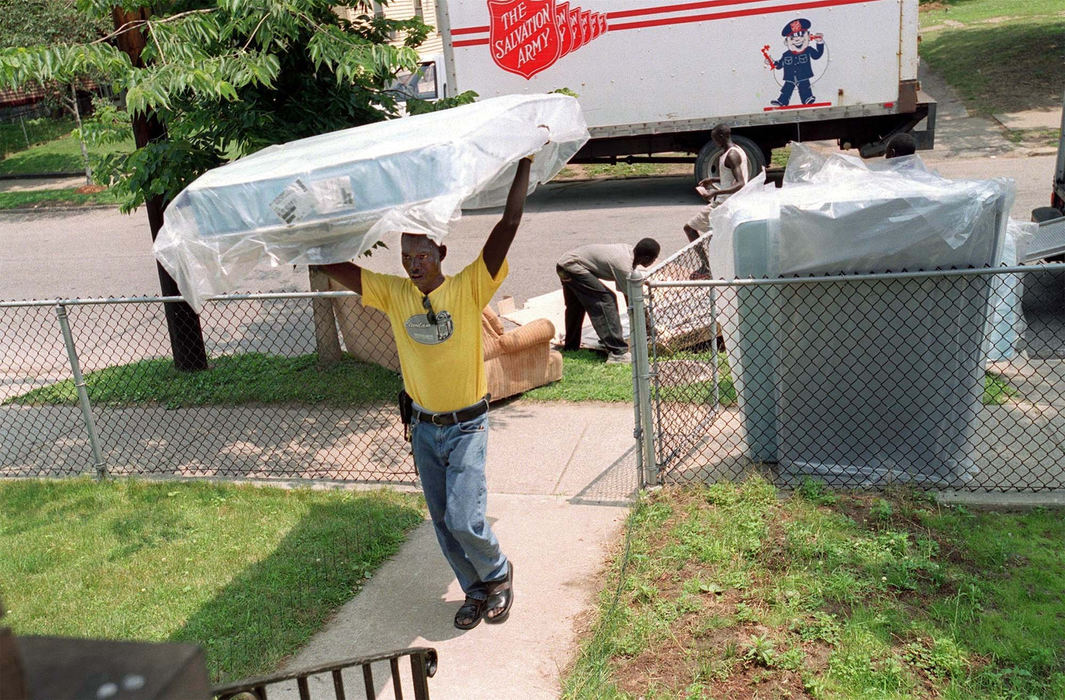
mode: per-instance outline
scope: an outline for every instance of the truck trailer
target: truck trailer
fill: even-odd
[[[920,92],[918,82],[918,0],[699,0],[679,3],[663,0],[438,0],[435,9],[444,52],[423,69],[413,90],[422,98],[474,91],[481,97],[565,89],[577,94],[593,137],[572,161],[578,163],[653,162],[694,162],[696,179],[715,175],[719,153],[709,134],[717,123],[731,126],[734,142],[745,150],[752,175],[769,162],[772,150],[789,142],[835,139],[842,149],[857,148],[864,158],[882,154],[887,140],[898,132],[912,132],[920,149],[933,147],[936,104]]]

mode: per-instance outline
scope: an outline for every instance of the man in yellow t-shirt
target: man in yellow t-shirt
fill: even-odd
[[[403,233],[401,257],[407,277],[378,274],[349,263],[325,265],[322,269],[341,284],[363,295],[363,304],[386,312],[396,341],[405,389],[414,402],[411,439],[415,463],[439,543],[466,596],[453,621],[457,628],[472,629],[483,619],[492,624],[507,620],[513,600],[513,565],[502,552],[485,516],[487,488],[485,474],[488,399],[483,354],[481,312],[508,273],[506,257],[520,222],[528,189],[530,158],[523,158],[518,165],[500,221],[495,225],[478,258],[453,277],[444,277],[440,265],[448,250],[423,235]]]

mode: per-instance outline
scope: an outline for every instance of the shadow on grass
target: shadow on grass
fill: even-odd
[[[334,612],[359,591],[372,573],[401,546],[407,532],[423,520],[418,509],[377,499],[357,497],[342,503],[314,506],[268,557],[240,572],[218,594],[189,617],[185,625],[170,636],[170,641],[196,643],[205,649],[212,683],[232,681],[272,671],[287,657],[299,650]]]
[[[1039,20],[987,25],[925,34],[921,44],[921,56],[961,94],[970,112],[986,115],[1034,109],[1061,109],[1061,67],[1065,59],[1065,17],[1051,21]]]

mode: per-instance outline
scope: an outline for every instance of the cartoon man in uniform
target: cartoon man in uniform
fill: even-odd
[[[775,70],[784,70],[780,96],[770,104],[779,107],[789,105],[794,89],[798,86],[800,103],[807,105],[814,103],[815,98],[811,90],[810,80],[813,76],[812,61],[820,58],[824,51],[823,35],[809,33],[811,22],[803,17],[790,21],[781,31],[787,51],[776,62],[768,56],[768,45],[762,50],[768,64]]]

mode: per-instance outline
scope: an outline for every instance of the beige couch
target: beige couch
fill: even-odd
[[[562,375],[562,355],[550,348],[555,331],[553,324],[547,319],[539,319],[505,332],[501,319],[490,307],[485,307],[482,317],[482,329],[488,390],[493,402],[560,379]],[[364,307],[358,297],[333,299],[333,307],[347,352],[360,361],[371,362],[399,372],[400,366],[392,331],[386,316],[378,310]],[[345,289],[331,280],[329,288],[336,290]]]

